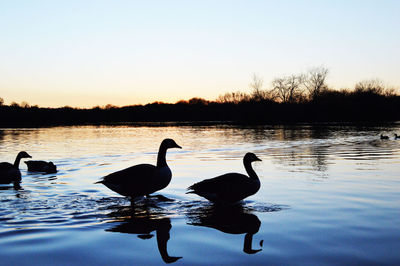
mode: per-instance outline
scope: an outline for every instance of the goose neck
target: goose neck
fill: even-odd
[[[16,158],[14,163],[14,167],[19,168],[19,166],[21,158],[19,154],[18,154]]]
[[[166,159],[166,155],[167,149],[161,145],[158,152],[157,161],[157,168],[159,168],[167,166]]]
[[[258,181],[258,177],[257,175],[252,167],[251,162],[246,160],[244,160],[244,166],[247,173],[251,179],[257,179]]]
[[[165,229],[161,228],[163,229],[159,229],[156,231],[157,237],[157,243],[160,254],[162,256],[163,260],[168,260],[170,256],[169,255],[167,249],[167,243],[170,237],[168,229]]]

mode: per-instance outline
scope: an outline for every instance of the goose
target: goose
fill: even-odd
[[[106,231],[115,232],[134,234],[137,234],[139,238],[145,240],[153,237],[152,231],[156,231],[156,236],[158,249],[162,259],[166,263],[172,263],[182,258],[182,257],[169,256],[167,246],[168,241],[170,238],[170,231],[172,227],[170,220],[170,218],[160,218],[138,217],[133,216],[123,220],[124,222],[110,229],[106,229]]]
[[[248,176],[238,173],[229,173],[196,183],[190,186],[187,193],[193,193],[205,198],[212,202],[231,203],[235,203],[244,199],[245,198],[254,194],[260,189],[260,180],[250,164],[255,161],[262,161],[255,154],[249,152],[244,156],[243,161]]]
[[[380,136],[381,141],[382,140],[388,140],[389,138],[389,137],[382,134]]]
[[[95,183],[101,183],[110,189],[117,193],[131,198],[131,204],[134,204],[133,200],[137,197],[146,195],[147,198],[151,194],[168,186],[171,180],[172,175],[171,171],[166,162],[166,153],[169,148],[181,148],[173,139],[164,139],[160,145],[157,158],[157,164],[156,166],[149,164],[139,164],[110,174],[106,176],[100,181]]]
[[[21,180],[21,173],[19,169],[20,160],[23,158],[31,158],[31,157],[27,152],[23,151],[19,152],[15,160],[14,164],[8,163],[9,162],[4,162],[0,163],[0,183],[5,184],[7,184],[13,182],[17,182]]]
[[[396,133],[394,134],[395,140],[400,139],[400,135],[399,137]]]
[[[57,173],[57,169],[53,162],[40,161],[36,161],[30,160],[31,161],[26,161],[25,164],[27,165],[28,169],[28,171],[35,172],[44,172],[49,174],[52,173]]]
[[[244,234],[243,251],[248,254],[254,254],[259,252],[263,249],[253,249],[252,247],[253,237],[259,230],[261,223],[257,216],[251,213],[247,213],[241,204],[229,206],[219,206],[214,204],[208,206],[206,205],[192,210],[187,213],[188,220],[187,224],[195,226],[200,226],[212,228],[228,234]],[[259,243],[262,245],[263,241]]]

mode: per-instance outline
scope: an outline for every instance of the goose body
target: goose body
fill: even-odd
[[[32,161],[26,161],[25,164],[27,165],[28,169],[28,171],[35,172],[54,173],[58,172],[57,171],[56,164],[55,166],[53,162],[39,161],[34,161],[30,160]]]
[[[170,238],[170,231],[172,227],[171,223],[169,218],[151,219],[148,217],[133,217],[124,221],[125,222],[105,231],[116,232],[134,234],[138,234],[138,237],[142,239],[149,239],[153,237],[152,231],[156,231],[157,244],[159,252],[162,258],[165,263],[171,263],[177,261],[183,257],[176,257],[168,255],[167,246],[168,241]]]
[[[238,173],[229,173],[196,183],[189,187],[187,193],[193,193],[205,198],[213,202],[234,203],[243,200],[243,199],[256,193],[260,187],[260,181],[250,164],[254,161],[261,161],[254,153],[247,153],[243,159],[244,166],[249,176]]]
[[[8,163],[9,162],[4,162],[0,163],[0,183],[3,184],[7,184],[13,182],[19,182],[21,179],[21,173],[19,169],[20,160],[23,158],[31,158],[31,156],[27,153],[24,151],[20,151],[22,152],[19,152],[15,160],[14,164]]]
[[[148,195],[164,188],[167,187],[171,180],[172,175],[171,171],[166,162],[166,151],[170,148],[182,148],[176,144],[174,140],[170,139],[166,139],[162,141],[159,150],[157,160],[157,165],[145,164],[140,164],[115,172],[103,177],[103,179],[96,183],[101,183],[110,189],[124,196],[128,196],[132,199],[141,196]]]
[[[389,138],[389,137],[382,134],[380,136],[381,141],[382,140],[388,140]]]
[[[188,212],[189,225],[200,226],[212,228],[228,234],[245,234],[243,246],[243,251],[248,254],[254,254],[262,250],[260,249],[253,249],[252,246],[253,235],[257,233],[259,230],[261,223],[257,216],[253,214],[245,212],[241,204],[220,207],[218,204],[214,204],[208,206],[195,209],[193,213]]]

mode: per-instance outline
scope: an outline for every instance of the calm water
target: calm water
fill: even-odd
[[[0,190],[0,253],[2,265],[71,265],[75,264],[94,265],[145,265],[169,262],[185,265],[312,265],[353,264],[400,265],[400,140],[393,140],[393,133],[400,133],[400,124],[388,126],[360,127],[331,125],[321,126],[276,126],[254,127],[214,126],[170,126],[160,127],[138,126],[94,126],[27,129],[0,129],[0,161],[13,162],[18,151],[25,150],[37,160],[52,160],[58,167],[59,173],[47,175],[28,173],[23,162],[20,167],[23,177],[21,188],[17,190],[9,185],[1,185]],[[159,143],[166,137],[172,138],[184,148],[168,150],[167,161],[174,175],[170,185],[159,193],[175,201],[165,202],[154,199],[140,201],[134,214],[129,207],[129,201],[96,182],[104,175],[138,163],[155,163]],[[264,161],[253,164],[261,180],[261,189],[257,194],[245,200],[242,205],[229,208],[216,207],[196,195],[185,195],[186,188],[194,182],[228,172],[244,172],[242,157],[248,150],[256,154]],[[390,140],[379,140],[381,131],[391,136]]]

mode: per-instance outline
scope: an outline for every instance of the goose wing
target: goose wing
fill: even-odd
[[[154,183],[154,178],[157,170],[156,166],[148,164],[139,164],[110,174],[106,176],[100,181],[97,183],[102,183],[111,189],[120,194],[126,196],[139,196],[148,194],[152,190],[152,186]]]
[[[27,161],[23,162],[29,167],[41,167],[41,168],[45,167],[48,163],[44,161],[32,160]]]
[[[17,181],[21,180],[21,174],[18,168],[14,167],[14,165],[10,163],[6,162],[2,162],[1,164],[0,162],[0,184],[6,184]]]
[[[249,195],[253,194],[255,192],[250,191],[250,188],[252,180],[245,175],[237,173],[229,173],[213,178],[204,180],[200,182],[194,184],[188,188],[190,190],[189,193],[194,193],[213,201],[223,200],[224,201],[238,201],[244,198]]]
[[[7,162],[4,162],[0,163],[0,172],[6,172],[13,168],[15,166],[12,164]]]

